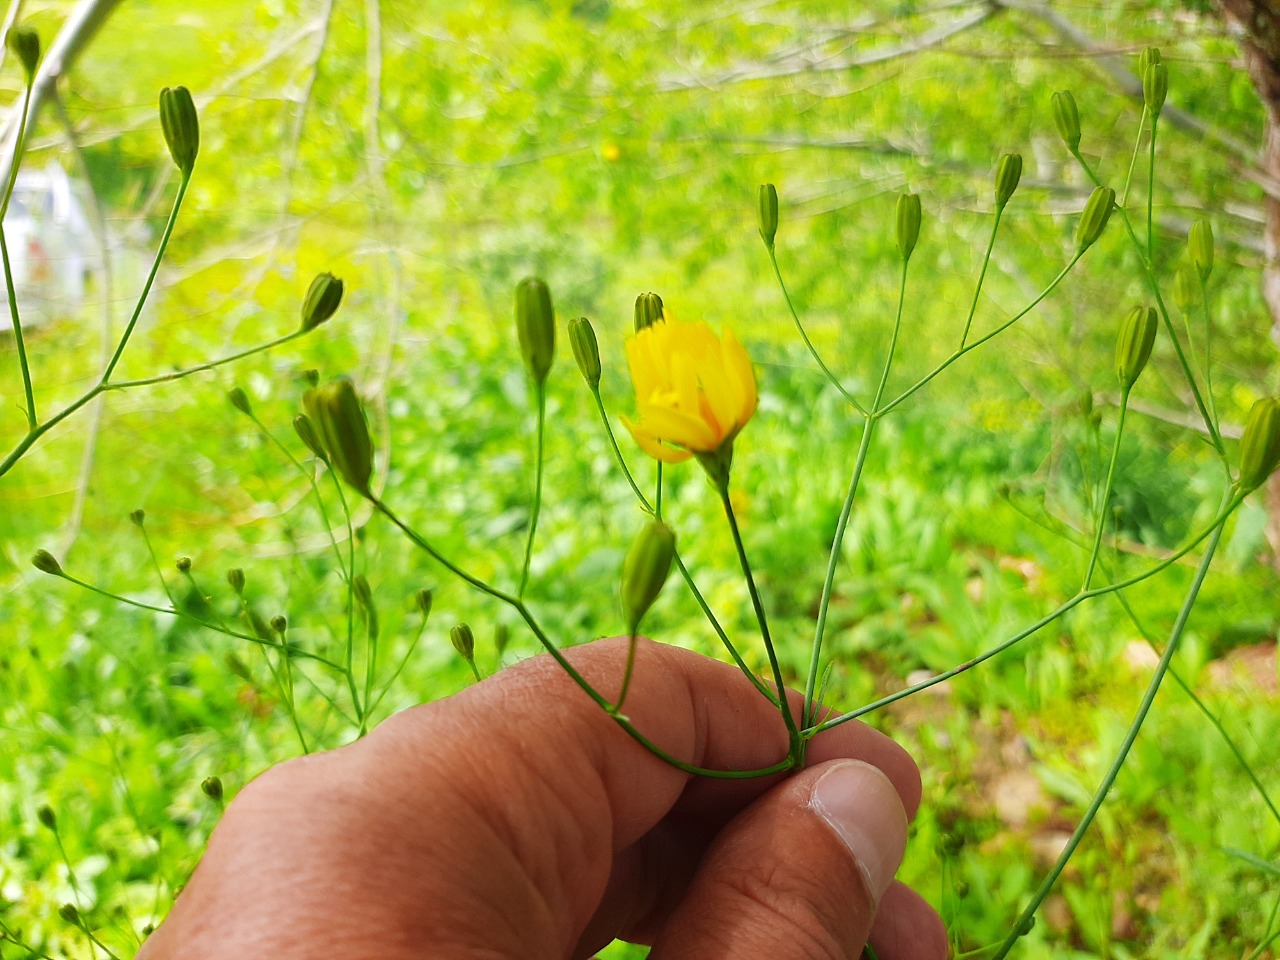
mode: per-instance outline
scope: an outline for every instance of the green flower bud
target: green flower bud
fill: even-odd
[[[274,631],[283,637],[287,630],[287,618],[283,615],[276,615],[269,620],[269,624]]]
[[[362,574],[356,574],[352,582],[353,593],[356,600],[364,612],[365,616],[367,633],[372,638],[376,638],[379,632],[379,618],[371,588],[367,578]]]
[[[918,240],[921,223],[921,204],[918,195],[906,193],[898,197],[896,208],[896,240],[899,253],[904,263],[909,260]]]
[[[373,446],[362,404],[350,379],[338,378],[306,392],[302,399],[320,446],[327,453],[325,458],[343,479],[358,492],[367,497],[371,497],[370,482],[373,464]]]
[[[771,182],[759,186],[758,200],[759,232],[765,244],[769,249],[773,249],[778,225],[778,197],[776,188]]]
[[[1255,402],[1248,415],[1240,447],[1240,467],[1239,488],[1246,494],[1261,485],[1280,465],[1280,397],[1266,397]]]
[[[344,289],[343,281],[337,278],[331,273],[326,272],[315,277],[304,298],[301,314],[301,330],[306,331],[312,330],[328,320],[337,310],[343,297]]]
[[[589,320],[584,317],[569,320],[568,330],[571,349],[584,379],[593,390],[598,387],[601,377],[601,364],[596,336]]]
[[[309,417],[304,414],[300,414],[294,417],[293,424],[295,431],[301,440],[316,457],[327,462],[328,458],[315,431],[313,424]]]
[[[191,558],[186,556],[182,556],[176,559],[175,566],[180,574],[187,574],[191,571],[192,563]]]
[[[1138,65],[1138,77],[1145,77],[1148,68],[1152,65],[1162,63],[1162,58],[1160,50],[1155,47],[1147,47],[1139,54]]]
[[[1129,391],[1149,360],[1158,325],[1157,314],[1155,308],[1138,306],[1131,309],[1123,320],[1117,342],[1116,359],[1116,371],[1123,390]]]
[[[46,550],[41,549],[36,551],[32,558],[32,563],[35,568],[47,574],[57,576],[61,576],[63,572],[59,563],[55,557]]]
[[[1086,204],[1077,227],[1076,236],[1077,251],[1082,253],[1101,236],[1114,207],[1115,193],[1112,189],[1100,186],[1094,189]]]
[[[42,804],[37,810],[37,819],[42,826],[52,831],[56,831],[57,827],[57,819],[54,810],[47,804]]]
[[[553,361],[555,336],[554,313],[550,292],[545,282],[538,278],[532,277],[523,280],[516,286],[515,317],[520,349],[525,365],[536,384],[544,383]]]
[[[429,618],[433,604],[433,591],[428,588],[422,588],[417,591],[414,596],[415,604],[425,620]]]
[[[80,925],[80,916],[77,908],[74,904],[66,903],[59,907],[58,912],[59,917],[69,924]]]
[[[246,582],[246,578],[243,569],[236,567],[228,570],[226,574],[226,580],[229,585],[237,595],[243,595]]]
[[[1200,292],[1198,284],[1191,267],[1184,265],[1177,270],[1174,280],[1173,297],[1175,304],[1183,314],[1189,314],[1199,302]]]
[[[229,672],[243,680],[249,681],[251,677],[248,667],[240,657],[234,653],[228,652],[224,658],[224,662]]]
[[[634,634],[642,619],[658,596],[669,574],[675,555],[675,534],[664,522],[653,520],[640,530],[625,558],[622,573],[621,595],[623,610],[628,630]]]
[[[495,627],[494,644],[498,655],[502,656],[509,644],[510,640],[510,628],[505,624],[499,624]]]
[[[1207,280],[1212,271],[1214,263],[1214,239],[1211,224],[1207,219],[1198,219],[1193,224],[1189,232],[1188,247],[1190,258],[1202,281]]]
[[[129,517],[130,520],[135,526],[142,527],[145,520],[145,511],[141,509],[136,509],[130,512]]]
[[[165,87],[159,95],[159,108],[162,131],[173,160],[184,176],[189,176],[193,169],[199,146],[199,129],[198,116],[191,96],[186,87],[180,86],[172,88]]]
[[[649,292],[638,296],[635,302],[634,311],[634,329],[637,333],[656,322],[664,318],[664,305],[660,296],[655,293]]]
[[[466,623],[461,623],[451,628],[450,633],[450,639],[454,648],[464,660],[471,662],[474,658],[474,637],[472,629]]]
[[[200,788],[203,793],[212,800],[216,802],[220,802],[224,794],[222,782],[218,776],[211,776],[201,781]]]
[[[233,407],[248,416],[252,416],[252,410],[250,402],[246,392],[240,386],[236,386],[228,391],[227,396],[228,400]]]
[[[313,388],[317,386],[319,382],[319,371],[313,368],[309,368],[303,371],[302,377],[309,387]]]
[[[1003,209],[1015,191],[1019,183],[1023,167],[1023,161],[1020,154],[1012,153],[1002,155],[998,162],[995,181],[995,196],[997,208]]]
[[[1052,97],[1052,107],[1056,126],[1061,137],[1073,154],[1077,152],[1081,137],[1081,131],[1078,110],[1073,96],[1070,91],[1065,90],[1054,93]]]
[[[15,26],[8,31],[5,38],[6,45],[17,57],[23,68],[28,84],[33,80],[39,62],[41,51],[40,39],[36,31],[30,27]]]
[[[1146,106],[1153,118],[1158,117],[1163,107],[1168,91],[1168,68],[1164,63],[1156,62],[1146,66],[1143,76],[1143,95]]]

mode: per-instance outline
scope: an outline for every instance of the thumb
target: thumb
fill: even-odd
[[[783,782],[753,803],[722,830],[702,860],[681,904],[663,925],[650,960],[689,960],[713,957],[768,957],[773,960],[856,960],[864,948],[877,907],[904,855],[908,821],[896,788],[879,769],[863,762],[844,760],[817,765]]]

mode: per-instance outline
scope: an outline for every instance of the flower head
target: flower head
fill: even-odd
[[[622,419],[642,449],[662,462],[676,463],[696,455],[705,467],[712,458],[724,461],[726,470],[734,439],[756,410],[758,395],[751,359],[730,329],[718,337],[706,323],[683,323],[666,317],[640,331],[626,343],[627,358],[636,394],[638,421]]]

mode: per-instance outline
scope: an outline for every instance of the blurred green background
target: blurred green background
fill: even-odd
[[[850,390],[869,399],[884,358],[898,288],[891,219],[898,192],[920,193],[925,211],[891,389],[905,389],[956,345],[990,228],[993,164],[1007,150],[1024,155],[1023,184],[1006,212],[974,327],[984,331],[1023,307],[1069,260],[1088,184],[1056,136],[1050,93],[1072,88],[1081,108],[1084,153],[1108,184],[1124,183],[1143,107],[1108,70],[1156,43],[1170,67],[1170,103],[1223,135],[1217,139],[1162,120],[1155,202],[1157,272],[1171,283],[1193,218],[1209,216],[1220,241],[1211,294],[1217,408],[1228,426],[1280,383],[1261,284],[1264,197],[1224,139],[1261,149],[1265,115],[1228,29],[1212,7],[1168,0],[1011,9],[985,3],[653,2],[649,0],[314,1],[120,4],[77,60],[38,122],[27,167],[60,164],[102,208],[112,271],[93,270],[85,306],[29,332],[38,407],[51,412],[89,388],[102,365],[103,322],[122,330],[177,184],[154,111],[159,87],[186,84],[202,111],[201,157],[158,287],[120,369],[126,378],[177,370],[292,330],[310,277],[330,269],[348,283],[342,312],[306,340],[182,382],[115,394],[66,422],[0,482],[0,918],[40,956],[101,956],[56,910],[75,899],[96,937],[124,957],[165,913],[220,814],[198,785],[218,774],[229,794],[299,746],[260,654],[223,636],[44,577],[28,561],[48,548],[77,579],[162,607],[180,555],[225,618],[239,615],[224,571],[242,566],[255,613],[288,615],[291,641],[329,651],[345,632],[345,590],[305,478],[224,398],[239,384],[265,426],[301,458],[291,427],[308,369],[353,376],[369,401],[384,497],[443,548],[501,584],[517,576],[532,491],[530,398],[510,323],[513,285],[531,272],[548,279],[561,317],[590,316],[602,341],[605,401],[614,415],[632,410],[621,348],[637,293],[657,290],[677,317],[733,326],[757,361],[761,410],[737,444],[733,493],[788,672],[802,677],[828,550],[858,439],[858,426],[801,347],[755,228],[756,185],[775,182],[782,198],[778,262],[815,343]],[[829,629],[830,701],[851,708],[970,658],[1070,597],[1078,587],[1115,419],[1114,334],[1126,308],[1144,297],[1137,256],[1114,224],[1059,290],[1014,329],[925,388],[880,428],[838,572]],[[1123,609],[1107,598],[1083,607],[982,669],[871,716],[921,758],[926,796],[903,875],[942,911],[958,953],[998,942],[1070,833],[1121,739],[1156,659]],[[1231,850],[1276,862],[1280,826],[1224,742],[1183,692],[1169,684],[1100,818],[1017,954],[1022,957],[1274,957],[1280,882]],[[530,601],[564,644],[621,632],[615,578],[639,512],[563,341],[550,383],[546,495]],[[1272,794],[1280,794],[1276,562],[1261,493],[1233,521],[1176,663]],[[1134,399],[1115,495],[1118,548],[1105,551],[1106,574],[1164,554],[1213,517],[1220,485],[1211,448],[1185,423],[1193,411],[1163,335]],[[433,587],[436,609],[378,715],[458,690],[470,676],[447,642],[452,623],[472,623],[484,672],[499,668],[494,631],[511,628],[506,663],[537,651],[509,612],[458,585],[382,522],[357,509],[358,559],[379,603],[385,663],[397,663],[422,631],[412,594]],[[668,512],[699,585],[732,633],[750,633],[750,608],[714,498],[693,467],[669,471]],[[342,695],[334,678],[299,665],[299,723],[319,748],[354,736],[325,699]],[[654,637],[714,653],[714,636],[674,581],[646,626]],[[1157,640],[1164,640],[1193,571],[1182,565],[1126,594]],[[22,393],[12,335],[0,337],[0,453],[23,436]],[[22,16],[50,42],[74,4],[24,3]],[[1150,187],[1140,162],[1128,203],[1137,215]],[[36,819],[42,803],[58,812],[61,845]],[[652,471],[624,435],[619,441],[646,484]],[[20,71],[9,61],[0,81],[16,100]],[[150,547],[127,516],[145,508]],[[230,651],[250,666],[247,680],[227,668]]]

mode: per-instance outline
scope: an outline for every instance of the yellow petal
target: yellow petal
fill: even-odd
[[[642,430],[661,440],[696,451],[714,450],[721,440],[703,420],[674,409],[650,404],[639,404],[640,422]]]
[[[645,453],[663,462],[670,463],[678,463],[690,458],[692,454],[688,451],[664,446],[648,434],[641,430],[624,415],[620,418],[637,443]]]
[[[727,374],[736,384],[740,392],[735,419],[736,426],[742,427],[755,412],[758,402],[758,392],[751,358],[731,329],[726,328],[722,342],[722,354]]]

